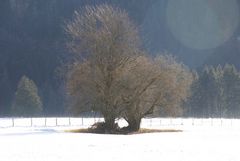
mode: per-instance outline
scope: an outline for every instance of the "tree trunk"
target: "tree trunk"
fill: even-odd
[[[141,118],[130,118],[128,121],[129,126],[128,127],[128,128],[130,132],[139,131],[141,122]]]
[[[105,126],[106,130],[111,131],[116,130],[115,119],[114,117],[105,117]]]

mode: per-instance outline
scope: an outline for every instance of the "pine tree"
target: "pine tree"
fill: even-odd
[[[18,85],[17,90],[15,94],[15,98],[13,102],[12,108],[12,112],[15,116],[28,117],[36,116],[41,114],[42,110],[42,103],[40,98],[38,94],[38,89],[34,82],[25,76],[23,76],[20,81]]]
[[[236,69],[234,65],[230,65],[226,64],[224,68],[223,78],[222,78],[224,93],[224,99],[226,111],[229,117],[239,117],[240,115],[240,74]]]
[[[221,90],[221,74],[222,69],[220,68],[208,67],[206,66],[203,71],[199,74],[199,76],[194,82],[192,86],[192,95],[190,99],[191,109],[193,115],[203,117],[214,117],[219,114],[221,110],[220,109]]]

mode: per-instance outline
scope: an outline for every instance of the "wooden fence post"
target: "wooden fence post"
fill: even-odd
[[[33,121],[31,116],[30,120],[31,128],[33,125]]]
[[[12,127],[16,126],[15,125],[14,122],[14,118],[12,118]]]
[[[44,121],[45,128],[47,125],[47,118],[45,116]]]

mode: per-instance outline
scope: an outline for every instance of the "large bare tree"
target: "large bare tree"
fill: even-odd
[[[120,100],[119,89],[118,81],[121,77],[123,70],[128,63],[134,60],[139,51],[139,40],[137,28],[134,25],[129,19],[127,13],[116,8],[106,5],[99,5],[101,6],[94,7],[86,6],[83,10],[75,12],[74,19],[66,26],[66,30],[71,39],[69,45],[72,50],[77,56],[75,57],[80,58],[80,64],[76,64],[73,68],[68,84],[69,90],[71,95],[76,98],[78,108],[74,108],[82,110],[86,108],[98,111],[104,116],[107,128],[112,129],[114,126],[115,120],[118,116]]]
[[[160,56],[155,58],[151,58],[145,54],[140,47],[140,42],[137,29],[129,19],[127,14],[119,9],[111,7],[107,5],[101,5],[96,7],[87,7],[81,12],[76,12],[73,20],[67,25],[66,30],[72,41],[68,44],[76,54],[78,59],[72,67],[67,84],[69,93],[75,101],[74,102],[73,108],[77,114],[84,111],[96,111],[102,114],[105,120],[105,126],[107,130],[116,130],[115,121],[118,118],[123,118],[127,121],[129,125],[126,129],[130,131],[139,131],[141,119],[146,116],[152,114],[157,111],[161,111],[175,113],[181,103],[188,95],[188,90],[192,79],[191,74],[185,66],[176,62],[174,58],[170,56]]]

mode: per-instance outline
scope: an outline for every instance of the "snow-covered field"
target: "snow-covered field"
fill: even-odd
[[[62,130],[86,126],[97,120],[89,119],[84,119],[83,125],[81,119],[73,118],[70,119],[64,118],[57,120],[58,127],[55,127],[56,119],[52,118],[47,120],[38,118],[31,121],[28,119],[17,119],[14,123],[15,127],[11,127],[11,119],[0,119],[0,161],[125,161],[203,161],[240,161],[240,155],[239,149],[240,143],[240,120],[206,119],[147,119],[142,122],[142,127],[165,129],[179,129],[184,131],[177,133],[157,133],[129,135],[109,135],[87,134],[66,133]],[[72,126],[68,126],[70,122]],[[125,123],[121,122],[122,126]]]

